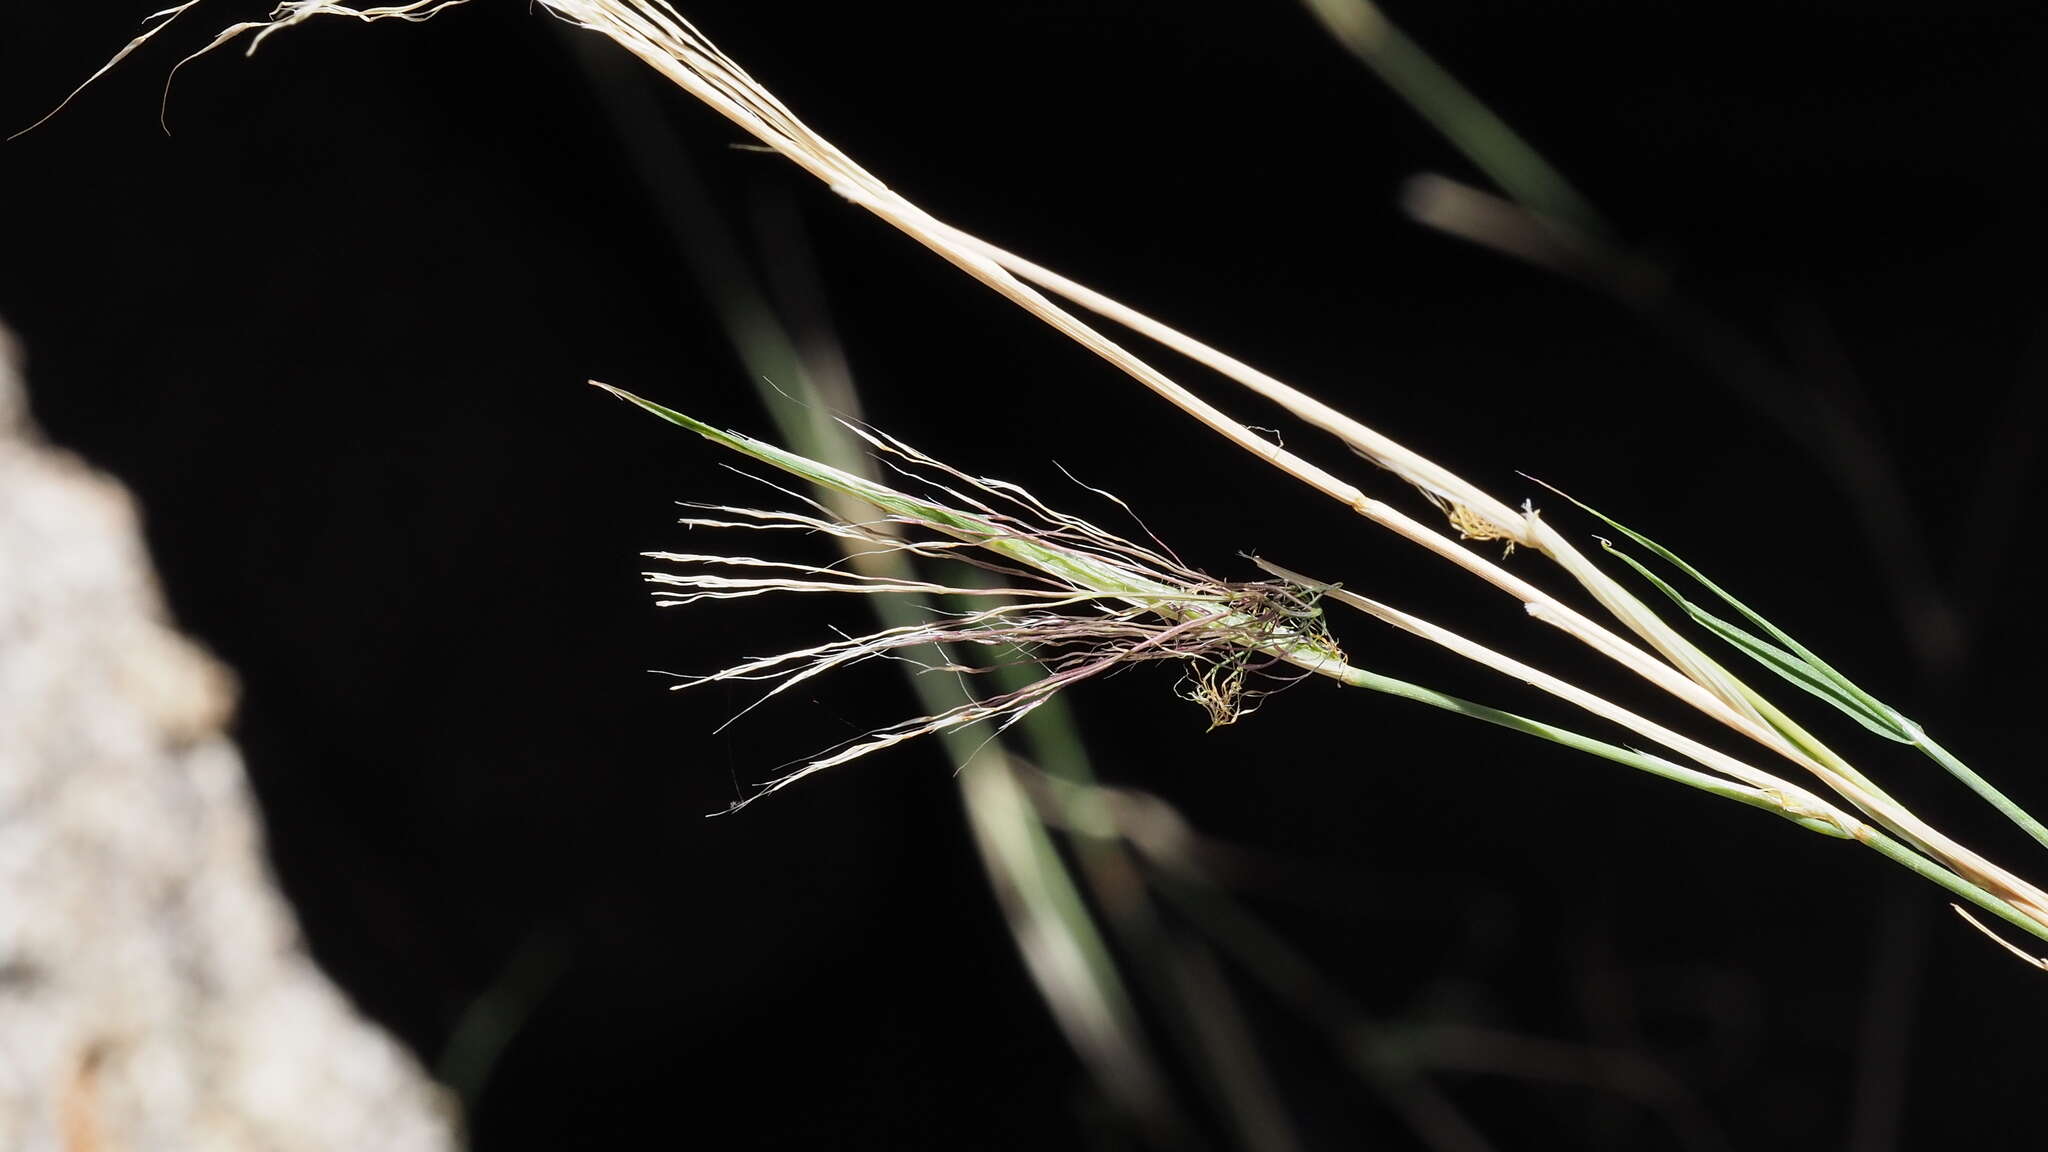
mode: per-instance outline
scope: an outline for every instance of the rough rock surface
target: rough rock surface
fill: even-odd
[[[6,333],[0,330],[0,1148],[22,1152],[138,1152],[198,1150],[410,1152],[456,1146],[456,1111],[404,1048],[360,1016],[311,961],[263,859],[260,828],[236,747],[222,732],[233,705],[233,680],[222,667],[170,628],[129,496],[116,482],[36,439]]]

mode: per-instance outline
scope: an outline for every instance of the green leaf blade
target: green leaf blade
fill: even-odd
[[[1751,634],[1697,606],[1639,561],[1602,541],[1607,552],[1626,563],[1681,608],[1690,618],[1791,684],[1823,700],[1880,736],[1902,743],[1913,744],[1917,729],[1911,728],[1895,712],[1844,689],[1838,674]]]

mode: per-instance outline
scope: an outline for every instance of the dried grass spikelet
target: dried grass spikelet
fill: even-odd
[[[885,486],[613,390],[617,394],[690,429],[819,486],[853,496],[880,512],[877,520],[851,520],[789,489],[776,489],[807,506],[800,512],[698,504],[681,523],[694,529],[798,532],[839,538],[844,560],[826,564],[700,552],[648,553],[669,567],[645,573],[660,605],[677,606],[779,593],[904,594],[964,607],[935,610],[927,620],[745,661],[713,673],[679,677],[678,689],[719,682],[772,682],[758,703],[827,672],[880,658],[908,662],[924,673],[971,677],[1022,664],[1043,671],[1021,687],[985,694],[950,709],[884,726],[827,751],[764,785],[762,795],[814,773],[920,736],[991,722],[1001,731],[1073,684],[1134,665],[1170,661],[1183,667],[1180,695],[1203,706],[1213,726],[1231,723],[1257,708],[1264,697],[1312,673],[1346,666],[1318,605],[1322,591],[1283,579],[1219,581],[1183,563],[1162,544],[1143,545],[1048,505],[1017,484],[964,474],[891,437],[848,424],[907,485]],[[988,582],[944,583],[863,574],[853,562],[874,551],[970,565]]]
[[[244,54],[253,54],[269,36],[318,16],[337,16],[368,22],[392,19],[415,23],[430,19],[447,9],[466,4],[469,0],[414,0],[408,3],[359,8],[324,0],[282,0],[262,20],[238,22],[218,32],[208,44],[184,58],[170,70],[173,76],[181,66],[246,36],[249,40]],[[146,16],[142,31],[40,119],[8,137],[12,139],[36,128],[63,110],[77,95],[171,26],[182,15],[199,4],[202,0],[186,0]],[[167,107],[169,84],[167,77],[165,99]]]

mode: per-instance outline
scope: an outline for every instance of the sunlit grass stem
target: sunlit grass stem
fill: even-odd
[[[1307,394],[1114,301],[945,224],[894,191],[812,130],[663,0],[538,0],[545,10],[614,41],[756,139],[1127,374],[1229,441],[1314,489],[1520,599],[1536,619],[1558,627],[1826,782],[1839,795],[1935,859],[1920,865],[1974,890],[1989,890],[1990,909],[2009,919],[2016,907],[2030,932],[2048,937],[2048,894],[1926,824],[1599,568],[1532,509],[1522,511]],[[1459,537],[1522,546],[1555,560],[1662,661],[1529,583],[1227,415],[1059,304],[1053,295],[1106,317],[1198,361],[1287,409],[1422,491],[1448,518]],[[1367,4],[1310,0],[1341,33],[1366,37],[1398,88],[1452,113],[1439,124],[1525,203],[1576,214],[1577,196],[1540,157],[1422,55],[1381,20],[1358,25],[1358,14],[1377,15]],[[1216,607],[1085,555],[1041,554],[964,510],[925,511],[930,525],[1081,586],[1160,612],[1212,637],[1249,623],[1211,615]],[[282,28],[323,13],[364,19],[424,19],[463,0],[433,0],[361,10],[318,0],[287,0],[266,20],[234,25],[214,38],[206,51],[246,35],[252,48]],[[1939,745],[1913,742],[2045,843],[2048,832]],[[1271,654],[1326,676],[1333,675],[1329,651],[1275,635],[1267,638]],[[916,516],[885,489],[852,479],[852,492],[888,512]],[[121,53],[131,52],[192,6],[189,2],[158,14],[158,22]],[[678,419],[729,447],[750,450],[741,439]],[[1858,835],[1879,850],[1890,840]],[[788,468],[768,450],[754,455]]]

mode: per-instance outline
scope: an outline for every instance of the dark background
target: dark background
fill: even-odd
[[[714,736],[744,694],[670,695],[646,668],[703,671],[862,622],[858,605],[809,603],[656,611],[638,582],[640,550],[679,545],[673,500],[758,497],[709,447],[584,388],[596,376],[757,434],[769,428],[632,156],[685,147],[744,248],[800,219],[874,422],[956,463],[1106,516],[1049,463],[1122,495],[1195,564],[1239,576],[1252,549],[1417,609],[1657,707],[1492,595],[1248,459],[777,158],[727,148],[740,134],[679,94],[662,95],[661,131],[622,132],[563,28],[518,4],[477,2],[422,27],[319,22],[179,72],[165,136],[155,122],[165,72],[248,5],[201,8],[35,133],[0,148],[0,311],[26,344],[37,416],[50,433],[137,488],[175,614],[243,677],[238,733],[269,820],[270,851],[321,963],[432,1064],[479,996],[509,1006],[511,1032],[471,1116],[478,1148],[587,1145],[634,1132],[717,1147],[1119,1147],[1122,1139],[1025,978],[980,870],[937,747],[910,747],[829,772],[730,818],[704,818],[780,764],[912,707],[886,669],[842,674]],[[830,5],[754,0],[687,5],[700,26],[822,132],[924,207],[1198,332],[1518,500],[1535,473],[1675,545],[2039,811],[2036,402],[2043,383],[2043,178],[2036,168],[2048,22],[2029,7],[1392,3],[1388,12],[1550,155],[1676,288],[1644,309],[1417,226],[1395,203],[1413,173],[1480,176],[1291,4]],[[1440,1071],[1438,1082],[1501,1147],[1997,1147],[2037,1102],[2048,983],[1948,916],[1938,891],[1867,853],[1615,767],[1394,701],[1310,684],[1217,733],[1144,670],[1074,697],[1103,774],[1170,799],[1200,829],[1265,861],[1246,899],[1373,1013],[1585,1044],[1685,1085],[1683,1109],[1520,1073]],[[128,39],[148,4],[18,5],[0,42],[0,120],[26,125]],[[1310,1147],[1412,1141],[1303,1020],[1247,984],[1259,1040]],[[1930,764],[1805,709],[1901,795],[1990,855],[2040,876],[2038,855]],[[1341,623],[1355,662],[1560,719],[1566,712],[1356,619]],[[1384,496],[1409,496],[1315,432],[1189,368],[1188,383]]]

